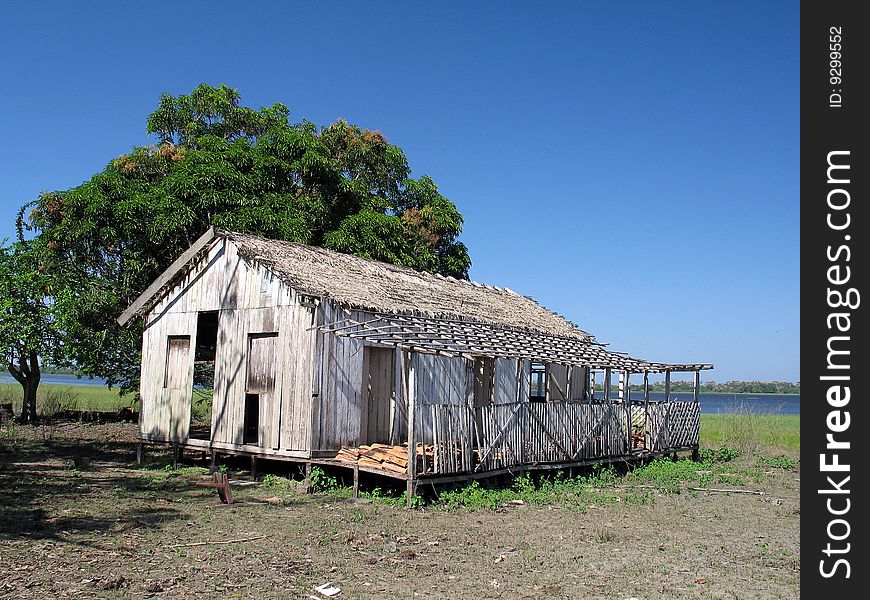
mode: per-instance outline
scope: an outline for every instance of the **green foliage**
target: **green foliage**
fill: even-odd
[[[77,391],[70,386],[45,386],[38,398],[37,404],[39,414],[45,417],[51,418],[59,414],[73,410],[78,406],[79,398]]]
[[[52,282],[41,267],[38,253],[30,242],[21,240],[8,246],[0,246],[0,360],[3,366],[22,387],[22,401],[21,420],[34,421],[37,415],[36,396],[41,374],[38,357],[47,357],[55,355],[58,349],[56,342],[58,307],[49,299],[52,291]]]
[[[684,482],[689,481],[702,485],[708,481],[711,467],[708,462],[700,466],[696,462],[688,460],[681,460],[673,461],[669,459],[658,459],[632,471],[630,475],[630,481],[651,484],[663,491],[670,493],[681,493]]]
[[[515,478],[509,487],[500,486],[492,482],[483,483],[476,481],[455,489],[444,491],[439,495],[438,502],[447,509],[470,508],[484,508],[492,510],[518,501],[524,504],[541,505],[556,503],[580,507],[585,510],[586,506],[591,503],[607,504],[617,501],[618,496],[611,491],[606,491],[601,488],[610,488],[617,480],[617,476],[613,468],[596,465],[588,475],[568,478],[564,471],[536,478],[527,473]]]
[[[325,472],[321,467],[313,466],[311,469],[309,481],[311,493],[329,493],[339,490],[341,487],[336,477]]]
[[[727,462],[738,458],[741,454],[739,450],[727,446],[723,446],[718,449],[704,448],[699,450],[699,457],[702,462]]]
[[[766,466],[786,470],[795,469],[800,465],[800,461],[801,460],[780,455],[775,457],[768,458],[764,457],[759,457],[759,462]]]
[[[309,122],[291,123],[288,108],[279,104],[257,110],[241,106],[239,93],[225,85],[214,87],[202,84],[187,95],[163,95],[156,110],[147,118],[147,132],[157,137],[157,145],[140,146],[111,161],[104,170],[73,189],[44,193],[31,204],[27,227],[34,232],[40,267],[53,278],[52,303],[59,309],[64,353],[56,366],[77,365],[83,374],[102,376],[128,390],[138,379],[141,326],[119,328],[113,320],[185,249],[210,226],[314,245],[465,279],[471,262],[465,246],[457,241],[463,217],[428,176],[413,180],[403,150],[387,142],[383,134],[340,121],[321,128]]]
[[[212,411],[212,390],[203,393],[199,390],[195,390],[192,396],[191,409],[191,416],[193,421],[204,422],[210,422]]]
[[[272,474],[266,474],[262,480],[262,486],[270,488],[275,488],[280,487],[285,488],[288,486],[289,480],[285,478]]]
[[[17,433],[17,430],[13,424],[4,423],[0,428],[0,439],[11,439],[15,437]]]

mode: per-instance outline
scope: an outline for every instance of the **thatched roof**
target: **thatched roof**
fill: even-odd
[[[223,231],[210,228],[134,301],[117,320],[121,325],[147,310],[221,238],[237,246],[241,258],[251,264],[262,266],[300,293],[330,299],[344,306],[374,313],[362,322],[346,319],[320,325],[320,330],[417,351],[453,355],[524,358],[601,368],[616,368],[634,372],[695,371],[712,368],[709,364],[669,364],[653,362],[603,350],[593,337],[559,315],[544,308],[532,299],[507,289],[417,271],[306,245]]]
[[[329,298],[349,307],[381,313],[419,315],[424,317],[468,320],[592,342],[593,337],[559,315],[546,309],[530,298],[510,290],[423,272],[301,244],[229,232],[217,232],[236,244],[243,258],[263,265],[286,283],[302,293]]]

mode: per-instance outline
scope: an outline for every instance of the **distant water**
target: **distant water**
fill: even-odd
[[[701,414],[728,413],[740,413],[800,415],[800,397],[796,395],[703,393],[700,396]],[[671,399],[675,401],[687,401],[692,400],[693,396],[692,392],[671,392]],[[663,400],[665,394],[661,392],[650,392],[650,400]],[[632,392],[632,401],[643,397],[642,392]]]
[[[42,374],[40,382],[42,384],[71,385],[79,385],[102,386],[106,384],[105,379],[97,378],[91,378],[83,377],[79,378],[74,375],[46,374]],[[15,379],[7,372],[0,375],[0,383],[17,383]]]
[[[773,414],[800,415],[800,397],[796,395],[754,394],[736,394],[706,393],[700,395],[701,412],[705,414],[750,412],[757,414]],[[64,385],[105,385],[105,380],[97,378],[78,378],[73,375],[43,375],[40,383]],[[671,399],[677,401],[686,401],[692,399],[692,392],[672,392]],[[0,383],[17,383],[7,372],[0,376]],[[665,395],[661,392],[650,392],[650,399],[655,401],[662,400]],[[642,392],[632,392],[632,400],[642,399]]]

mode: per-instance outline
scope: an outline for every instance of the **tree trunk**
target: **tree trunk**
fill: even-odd
[[[41,371],[36,353],[30,353],[26,356],[19,356],[19,365],[9,364],[9,370],[12,376],[21,384],[23,389],[22,408],[19,418],[20,422],[25,423],[35,423],[37,419],[37,392],[41,377]]]
[[[26,422],[35,423],[37,419],[36,403],[37,399],[38,379],[36,382],[29,379],[27,385],[24,386],[24,398],[22,414],[22,419]]]

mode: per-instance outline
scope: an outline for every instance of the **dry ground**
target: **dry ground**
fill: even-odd
[[[135,469],[132,424],[82,425],[67,423],[52,429],[20,427],[2,432],[0,443],[0,597],[19,598],[191,598],[309,598],[318,584],[330,582],[344,590],[339,598],[694,598],[797,598],[799,594],[799,470],[764,467],[760,482],[745,482],[739,488],[767,492],[761,495],[681,491],[678,495],[645,488],[643,497],[625,486],[604,490],[607,501],[580,506],[526,505],[497,509],[444,509],[434,505],[410,511],[380,502],[354,501],[334,495],[296,495],[280,489],[247,488],[246,495],[282,495],[281,505],[211,508],[217,498],[211,490],[193,487],[185,477]],[[91,468],[75,469],[73,457],[90,456]],[[178,545],[229,540],[229,544],[188,546]]]

